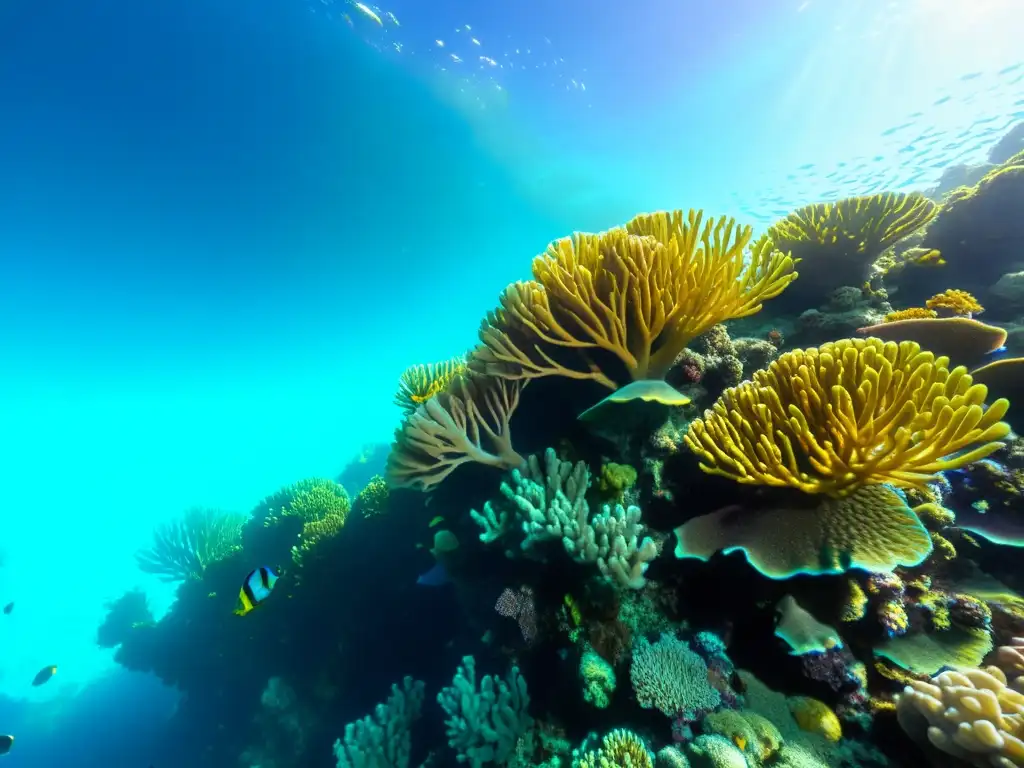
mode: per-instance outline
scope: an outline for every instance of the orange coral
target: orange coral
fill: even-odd
[[[398,430],[388,458],[387,479],[392,486],[428,490],[442,481],[458,467],[467,462],[474,462],[509,470],[523,464],[523,458],[512,448],[509,425],[511,416],[518,405],[522,382],[478,376],[459,375],[450,382],[448,388],[423,403],[409,416]]]
[[[554,242],[533,263],[534,280],[512,284],[502,293],[499,309],[488,314],[480,329],[481,346],[474,350],[470,362],[471,369],[514,380],[556,375],[597,381],[616,390],[624,377],[608,373],[603,367],[617,358],[630,380],[661,379],[688,342],[718,323],[758,313],[763,301],[776,297],[796,276],[792,259],[763,241],[747,252],[752,230],[726,217],[705,220],[700,211],[640,215],[624,227],[599,234],[580,233]]]
[[[937,311],[947,316],[955,316],[970,317],[975,314],[979,314],[985,310],[970,292],[957,289],[948,289],[936,295],[927,300],[926,305],[928,309]]]
[[[896,310],[887,314],[882,322],[888,323],[905,320],[937,317],[937,312],[932,309],[928,309],[917,307],[913,307],[905,309]]]

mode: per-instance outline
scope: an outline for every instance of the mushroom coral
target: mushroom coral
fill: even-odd
[[[722,321],[753,315],[760,310],[763,302],[780,294],[796,276],[791,258],[763,242],[748,250],[752,230],[725,216],[705,219],[701,211],[641,214],[625,226],[599,234],[578,233],[553,243],[533,261],[533,280],[510,284],[500,297],[500,307],[487,315],[480,328],[481,345],[472,353],[469,368],[514,381],[552,375],[596,381],[613,390],[630,381],[662,378],[688,342]],[[626,382],[620,372],[604,370],[616,358],[625,369]]]
[[[933,548],[929,535],[898,488],[922,489],[942,471],[961,467],[995,452],[1011,428],[1001,420],[1010,404],[998,399],[985,408],[987,388],[974,383],[964,367],[948,369],[948,358],[937,357],[912,342],[897,343],[871,339],[850,339],[787,353],[745,382],[726,391],[712,409],[691,424],[683,440],[699,458],[701,470],[746,484],[796,489],[805,497],[757,511],[731,507],[690,520],[678,528],[676,556],[706,559],[717,551],[743,550],[751,564],[770,578],[787,578],[797,573],[838,573],[853,567],[879,571],[921,563]]]

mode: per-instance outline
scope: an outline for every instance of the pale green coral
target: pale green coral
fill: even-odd
[[[610,699],[616,688],[616,676],[613,666],[595,652],[588,649],[581,657],[579,668],[579,675],[582,686],[584,701],[599,709],[607,708],[610,703]]]
[[[153,534],[153,547],[138,551],[135,556],[137,565],[143,572],[153,574],[168,582],[200,579],[209,565],[228,556],[240,548],[242,525],[246,519],[244,515],[197,507],[187,509],[181,517],[156,527]]]
[[[456,751],[458,760],[469,764],[470,768],[479,768],[487,763],[505,764],[515,752],[517,743],[534,725],[528,711],[530,700],[526,684],[517,667],[513,666],[504,681],[493,675],[484,676],[477,687],[475,660],[472,656],[465,656],[453,680],[452,686],[444,689],[438,695],[437,700],[448,716],[445,722],[449,745]]]

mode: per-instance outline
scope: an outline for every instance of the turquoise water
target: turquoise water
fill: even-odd
[[[0,602],[16,602],[1,635],[0,692],[17,706],[42,706],[54,731],[80,694],[117,667],[93,641],[107,602],[138,584],[160,614],[174,592],[137,570],[133,553],[148,543],[153,526],[194,504],[246,511],[273,489],[305,476],[335,476],[363,444],[389,441],[400,416],[392,401],[397,378],[408,365],[456,355],[474,343],[477,325],[506,282],[527,277],[531,258],[551,240],[575,230],[603,230],[647,209],[701,207],[763,226],[803,204],[842,196],[930,189],[950,165],[983,163],[992,144],[1024,117],[1024,69],[1019,42],[1024,10],[1010,0],[845,0],[593,3],[581,0],[478,3],[406,0],[375,6],[380,23],[349,3],[283,0],[147,3],[8,0],[0,9],[0,260],[0,421],[4,495]],[[58,678],[39,689],[26,685],[41,665],[59,663]]]

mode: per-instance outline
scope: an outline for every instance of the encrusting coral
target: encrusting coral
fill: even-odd
[[[441,482],[462,464],[473,462],[505,469],[520,466],[524,460],[512,447],[509,424],[512,415],[518,405],[522,382],[471,375],[460,375],[453,379],[446,390],[427,400],[409,415],[398,430],[388,458],[387,479],[392,486],[428,490]]]
[[[763,302],[780,294],[795,277],[792,259],[765,243],[746,253],[752,230],[726,217],[704,219],[702,211],[639,215],[624,227],[597,234],[582,233],[554,242],[533,263],[534,280],[510,284],[501,297],[501,307],[488,315],[480,328],[481,345],[470,355],[470,368],[514,380],[554,375],[593,380],[613,390],[630,380],[661,379],[687,343],[719,322],[758,313]],[[609,370],[594,355],[602,352],[625,367],[626,382]]]
[[[984,311],[984,309],[974,296],[969,292],[957,289],[948,289],[943,292],[933,296],[926,301],[926,308],[944,316],[971,317]]]
[[[937,311],[930,309],[917,307],[905,308],[907,309],[896,310],[887,314],[882,322],[888,323],[906,320],[933,318],[937,317]]]

